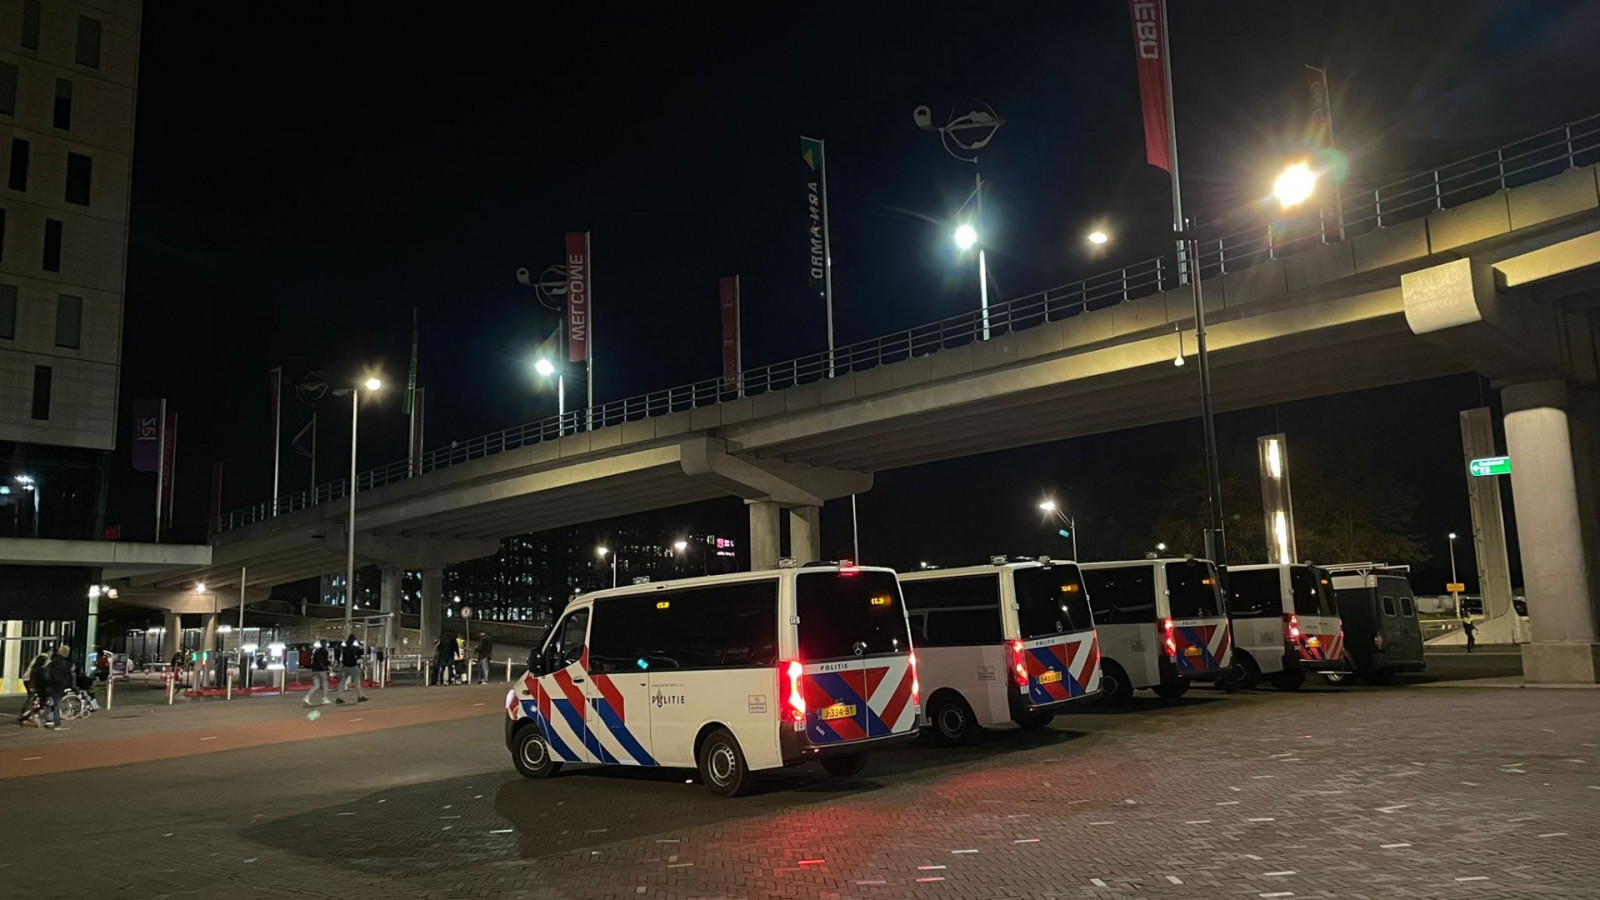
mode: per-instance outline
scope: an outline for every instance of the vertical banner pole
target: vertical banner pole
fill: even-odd
[[[155,529],[154,542],[159,543],[161,538],[162,510],[164,491],[164,482],[167,434],[166,429],[166,399],[161,399],[159,406],[158,427],[159,431],[158,448],[156,463],[157,476],[155,502]]]
[[[275,517],[278,513],[278,503],[280,495],[281,473],[280,453],[281,443],[281,367],[276,367],[270,370],[271,398],[271,425],[273,444],[273,483],[271,515]]]

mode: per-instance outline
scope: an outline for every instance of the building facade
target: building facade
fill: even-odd
[[[141,15],[140,0],[0,0],[0,538],[102,540],[109,454],[115,449]],[[85,628],[90,614],[87,590],[98,576],[98,569],[51,565],[13,565],[0,558],[0,693],[15,689],[16,668],[36,650]],[[13,562],[31,560],[25,550]]]

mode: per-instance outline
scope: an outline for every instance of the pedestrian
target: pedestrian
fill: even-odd
[[[1462,621],[1464,634],[1466,639],[1466,652],[1472,653],[1476,643],[1475,635],[1477,628],[1473,623],[1470,616],[1464,616]]]
[[[435,642],[433,664],[433,671],[429,682],[433,685],[443,685],[448,683],[449,677],[449,670],[452,665],[454,641],[447,637],[442,637]]]
[[[48,651],[41,651],[30,662],[24,670],[22,678],[26,694],[24,706],[18,718],[19,725],[32,721],[38,728],[44,725],[44,711],[45,693],[43,689],[44,678],[52,656]]]
[[[362,689],[361,678],[361,665],[362,649],[353,632],[347,638],[346,642],[339,647],[339,661],[343,674],[343,681],[337,703],[342,704],[346,702],[342,695],[354,684],[358,702],[364,702],[368,700]]]
[[[53,729],[66,730],[60,723],[59,707],[61,700],[73,682],[73,673],[70,661],[70,646],[64,643],[57,647],[55,654],[44,667],[41,690],[44,698],[44,727]]]
[[[470,684],[470,679],[467,672],[467,649],[464,636],[459,636],[452,641],[454,660],[453,669],[456,680],[462,684]]]
[[[476,649],[481,673],[481,684],[487,684],[489,680],[490,663],[494,646],[493,638],[485,631],[481,636]]]
[[[330,695],[329,676],[331,668],[330,652],[324,642],[318,641],[314,646],[311,661],[313,684],[304,701],[307,706],[312,706],[312,698],[319,689],[322,693],[320,704],[325,705],[331,703]]]

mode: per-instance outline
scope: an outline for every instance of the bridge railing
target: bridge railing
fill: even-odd
[[[1159,256],[1040,292],[992,305],[986,314],[973,310],[842,347],[744,370],[736,382],[716,377],[567,412],[424,452],[414,467],[405,459],[357,475],[358,491],[365,491],[421,474],[594,428],[612,426],[789,388],[961,346],[1147,296],[1179,285],[1184,262],[1172,256]],[[1595,115],[1431,169],[1369,188],[1341,185],[1334,201],[1302,213],[1232,231],[1199,242],[1196,265],[1203,278],[1227,274],[1323,244],[1336,243],[1600,161],[1600,115]],[[282,514],[346,498],[348,478],[228,513],[216,524],[220,531],[232,530]]]

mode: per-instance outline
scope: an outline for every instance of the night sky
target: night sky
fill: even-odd
[[[280,364],[290,380],[316,369],[343,383],[376,366],[396,385],[404,380],[412,306],[420,308],[430,448],[554,413],[554,398],[529,373],[530,352],[557,324],[512,274],[558,262],[564,230],[592,230],[599,401],[714,376],[718,371],[717,277],[742,275],[746,366],[782,360],[824,347],[823,309],[807,289],[798,136],[827,138],[837,331],[840,344],[961,312],[976,304],[976,274],[949,242],[950,217],[970,189],[972,171],[912,124],[912,107],[927,102],[937,115],[974,96],[1009,120],[983,156],[991,269],[1003,299],[1152,256],[1170,246],[1167,175],[1145,165],[1126,2],[1080,0],[1045,4],[919,4],[911,14],[865,4],[731,5],[630,17],[599,8],[405,14],[366,6],[152,3],[145,7],[125,331],[124,422],[135,398],[165,396],[180,416],[177,537],[203,538],[211,462],[226,461],[225,509],[265,500],[272,484],[267,370]],[[1596,112],[1590,86],[1600,82],[1600,10],[1585,2],[1172,2],[1178,132],[1187,206],[1203,224],[1264,194],[1276,163],[1304,134],[1303,64],[1328,67],[1336,138],[1358,181],[1397,176]],[[863,556],[904,565],[930,554],[969,560],[991,550],[966,544],[961,523],[987,522],[992,538],[1037,536],[1031,504],[1050,487],[1079,503],[1086,542],[1102,554],[1133,553],[1145,533],[1130,522],[1153,504],[1163,471],[1200,450],[1197,421],[883,474],[862,502]],[[1348,441],[1352,420],[1377,420],[1398,474],[1419,490],[1418,533],[1469,531],[1455,414],[1485,396],[1477,378],[1464,377],[1223,417],[1222,441],[1248,442],[1281,426],[1294,442]],[[148,538],[150,477],[130,472],[126,426],[114,457],[111,517],[132,540]],[[405,426],[397,391],[363,417],[362,469],[404,458]],[[347,417],[328,404],[318,480],[332,480],[347,454]],[[835,503],[825,514],[828,549],[848,537],[848,509]],[[1116,240],[1095,259],[1081,235],[1104,221]],[[304,488],[308,468],[285,450],[285,490]],[[740,519],[738,506],[711,503],[683,515]],[[288,399],[285,443],[311,412]],[[943,519],[952,529],[933,536],[920,524]]]

